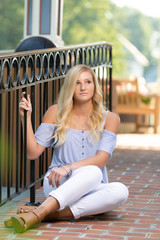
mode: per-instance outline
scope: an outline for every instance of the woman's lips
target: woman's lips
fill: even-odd
[[[80,93],[80,95],[87,95],[89,93]]]

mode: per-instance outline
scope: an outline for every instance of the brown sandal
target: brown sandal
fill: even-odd
[[[25,213],[32,210],[38,208],[35,206],[19,206],[17,209],[17,214],[24,213]]]
[[[17,214],[26,213],[32,210],[38,208],[34,206],[19,206],[17,209]],[[12,219],[7,219],[9,220],[5,220],[4,223],[5,227],[8,228],[13,228],[13,226]]]
[[[12,223],[13,229],[14,227],[15,232],[19,233],[23,233],[25,231],[29,228],[41,222],[47,214],[47,212],[46,210],[36,209],[31,210],[33,211],[29,211],[26,213],[21,213],[16,216],[12,217],[11,216]]]

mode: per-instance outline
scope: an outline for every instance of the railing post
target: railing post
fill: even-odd
[[[31,95],[32,111],[32,118],[31,118],[33,130],[35,133],[35,128],[36,118],[35,113],[37,112],[35,111],[36,105],[36,87],[34,84],[31,88]],[[25,205],[36,205],[34,206],[40,205],[39,201],[37,204],[35,201],[36,187],[34,184],[30,189],[30,202]],[[30,180],[31,184],[34,183],[36,179],[35,174],[35,160],[30,160]]]
[[[24,161],[24,166],[23,170],[24,174],[24,188],[26,188],[27,182],[27,111],[24,111],[24,127],[23,132],[24,136],[23,137],[24,141],[24,145],[23,149],[24,149],[23,153]],[[26,89],[23,90],[26,92],[27,95]]]
[[[48,85],[47,81],[44,85],[44,110],[43,108],[44,112],[45,114],[45,112],[48,108]],[[46,152],[46,157],[45,155],[46,159],[45,170],[47,173],[48,167],[48,150],[47,148],[45,154]]]
[[[7,142],[7,147],[6,145],[8,153],[7,156],[8,167],[7,176],[7,197],[10,198],[10,194],[11,180],[11,120],[10,122],[11,116],[11,92],[9,92],[8,95],[8,127]]]
[[[19,147],[18,149],[19,145],[18,147],[19,143],[19,88],[16,92],[16,111],[17,109],[16,114],[16,193],[18,193],[20,183],[19,185],[19,168],[20,170],[19,161]]]
[[[109,90],[109,110],[112,111],[112,46],[110,46],[109,49],[109,60],[111,67],[109,69],[109,87],[110,85]]]
[[[1,119],[2,113],[2,94],[0,94],[0,205],[2,201],[2,117]]]

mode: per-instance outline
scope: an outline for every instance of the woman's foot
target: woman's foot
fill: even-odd
[[[27,212],[21,213],[16,216],[11,217],[12,223],[12,225],[16,232],[20,233],[24,232],[24,231],[45,219],[48,214],[52,212],[56,212],[59,208],[60,207],[59,203],[56,199],[52,197],[48,197],[39,207],[35,208],[32,210],[27,210]],[[21,209],[20,211],[22,211]]]
[[[29,228],[39,223],[44,219],[47,214],[47,211],[45,209],[36,207],[37,208],[27,212],[23,213],[19,213],[18,215],[11,217],[12,218],[4,222],[6,228],[7,227],[13,227],[15,231],[15,232],[19,233],[23,233],[25,231]]]
[[[34,206],[22,206],[24,205],[20,206],[17,208],[17,214],[26,213],[32,210],[38,208]],[[9,220],[5,220],[4,223],[5,227],[8,228],[13,228],[13,226],[12,219],[7,219]]]
[[[27,206],[25,205],[23,206],[24,205],[20,206],[17,208],[17,214],[24,213],[25,213],[32,210],[38,208],[35,206]]]

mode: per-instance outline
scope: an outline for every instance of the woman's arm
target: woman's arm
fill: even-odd
[[[25,92],[23,92],[21,101],[19,105],[19,110],[21,118],[23,129],[24,127],[24,110],[28,111],[27,112],[27,159],[35,159],[39,157],[45,149],[46,148],[37,143],[33,130],[31,120],[32,107],[30,99],[30,98],[29,94],[26,99],[25,96],[24,98]],[[50,107],[46,113],[43,118],[43,122],[48,123],[53,123],[53,121],[56,115],[56,107],[52,106],[53,107]],[[51,110],[52,108],[52,112]]]

